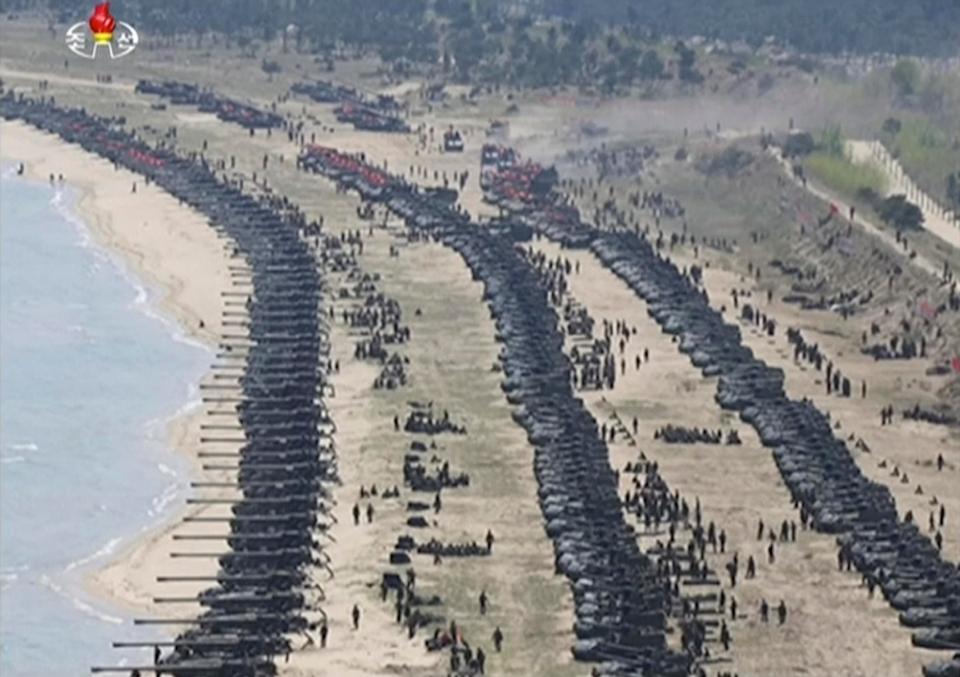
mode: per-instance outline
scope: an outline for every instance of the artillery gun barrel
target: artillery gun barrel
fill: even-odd
[[[283,515],[238,515],[227,517],[208,517],[204,516],[184,517],[182,522],[200,522],[217,523],[237,521],[238,522],[275,522],[290,521],[295,519],[308,520],[314,520],[315,516],[310,513],[304,512],[298,513],[287,513]]]

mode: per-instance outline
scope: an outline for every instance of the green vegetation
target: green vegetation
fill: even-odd
[[[873,209],[882,220],[898,230],[917,230],[921,228],[924,221],[923,213],[918,206],[908,201],[905,195],[899,194],[890,196],[884,199],[871,189],[865,188],[858,191],[858,197]]]
[[[957,173],[948,175],[946,182],[946,194],[949,208],[956,212],[960,212],[960,170]]]
[[[905,195],[895,195],[887,198],[881,202],[874,208],[885,222],[899,229],[917,230],[922,226],[924,219],[922,212],[917,205],[907,201]]]
[[[844,196],[851,199],[862,195],[865,189],[879,195],[884,193],[886,186],[886,180],[882,170],[869,164],[853,162],[847,155],[842,130],[838,127],[828,127],[823,131],[815,151],[806,156],[804,163],[805,170],[820,182]]]
[[[801,158],[806,156],[813,152],[816,148],[816,144],[811,134],[804,132],[793,133],[788,135],[782,147],[782,154],[784,158]]]
[[[882,171],[878,168],[865,164],[855,163],[845,156],[840,156],[818,150],[808,156],[805,161],[805,170],[823,184],[847,197],[856,196],[861,189],[868,188],[880,195],[885,191],[886,181]]]
[[[817,146],[817,149],[832,156],[843,159],[846,155],[845,140],[841,128],[837,126],[825,128],[821,135],[820,141]]]
[[[895,129],[891,126],[885,125],[881,138],[885,146],[900,162],[909,175],[925,190],[939,200],[949,200],[949,176],[960,173],[960,137],[952,138],[941,129],[920,116],[899,119],[899,126]]]
[[[904,0],[784,0],[773,2],[766,0],[645,0],[642,4],[621,0],[596,0],[589,2],[574,0],[541,0],[545,11],[569,20],[587,20],[628,25],[639,22],[644,31],[652,35],[698,35],[726,40],[744,40],[753,45],[761,45],[768,35],[806,52],[837,54],[844,51],[866,53],[887,53],[942,56],[955,55],[960,44],[960,3],[948,1]]]
[[[571,85],[593,92],[616,93],[637,85],[647,88],[669,79],[689,88],[708,86],[711,76],[755,77],[760,95],[772,88],[775,80],[750,53],[698,49],[688,36],[733,42],[757,49],[770,38],[808,52],[841,53],[955,54],[960,43],[960,3],[953,1],[913,0],[790,0],[723,0],[646,0],[642,3],[625,0],[526,0],[251,0],[123,0],[116,9],[148,35],[201,47],[215,36],[226,36],[226,46],[246,45],[252,57],[263,44],[282,41],[283,49],[317,54],[328,61],[346,54],[377,55],[396,73],[439,72],[454,80],[478,84],[547,87]],[[949,101],[938,97],[914,60],[905,59],[896,65],[892,77],[902,97],[949,109]],[[56,23],[74,22],[78,17],[77,0],[0,0],[0,11],[10,13],[25,9],[43,9]],[[786,63],[811,72],[813,62],[799,54]],[[664,47],[665,36],[681,36],[668,47]]]
[[[891,71],[891,80],[900,96],[909,96],[914,94],[918,90],[921,79],[921,71],[917,62],[912,59],[899,59]]]

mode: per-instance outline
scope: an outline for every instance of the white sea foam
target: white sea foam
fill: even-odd
[[[0,591],[5,590],[19,580],[21,574],[29,571],[29,566],[25,565],[23,565],[16,567],[4,567],[0,572]]]
[[[162,323],[175,341],[201,349],[212,355],[213,351],[206,345],[187,336],[179,324],[164,315],[157,312],[155,308],[155,300],[137,276],[132,273],[121,259],[109,251],[96,245],[88,226],[71,208],[73,195],[71,191],[58,188],[50,203],[60,216],[75,228],[80,238],[78,244],[91,250],[99,260],[108,260],[121,275],[134,288],[135,296],[131,305],[148,317]]]
[[[6,456],[0,455],[0,463],[5,465],[10,464],[20,463],[25,462],[26,458],[22,456]]]
[[[116,548],[120,543],[122,539],[117,537],[110,540],[102,547],[94,553],[86,557],[82,558],[70,563],[65,567],[64,571],[67,572],[90,563],[98,559],[107,557],[114,552]]]
[[[160,496],[156,497],[152,500],[153,510],[154,514],[160,514],[172,501],[176,499],[180,489],[179,484],[174,483],[167,486],[161,494]]]
[[[96,619],[112,624],[119,625],[123,623],[122,619],[105,613],[97,609],[88,603],[76,596],[72,595],[48,576],[43,574],[40,579],[41,584],[52,591],[71,602],[76,609]]]
[[[8,444],[7,447],[12,450],[17,451],[30,451],[32,452],[40,450],[37,444],[30,442],[25,443],[16,443]]]

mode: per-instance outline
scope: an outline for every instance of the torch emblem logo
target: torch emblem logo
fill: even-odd
[[[106,52],[110,59],[118,59],[133,52],[139,42],[139,36],[136,30],[128,23],[116,20],[110,13],[109,2],[104,2],[95,6],[92,14],[87,22],[79,22],[70,27],[66,34],[66,44],[69,50],[79,56],[93,60],[101,53]]]

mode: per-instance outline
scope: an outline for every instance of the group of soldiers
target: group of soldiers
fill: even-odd
[[[669,443],[676,443],[689,444],[702,443],[718,445],[724,443],[724,435],[722,429],[712,430],[701,428],[678,426],[668,424],[654,431],[654,439]],[[735,428],[727,432],[725,444],[730,445],[737,445],[742,443]]]

